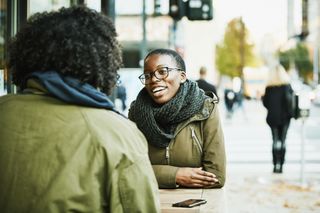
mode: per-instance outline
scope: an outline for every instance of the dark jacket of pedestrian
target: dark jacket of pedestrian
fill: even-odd
[[[216,87],[213,85],[207,82],[207,81],[203,79],[199,79],[196,81],[200,89],[204,90],[206,92],[213,92],[217,97],[217,94]]]
[[[289,122],[291,118],[290,109],[290,103],[291,105],[290,99],[287,98],[287,95],[288,91],[292,91],[290,84],[284,84],[282,85],[268,85],[265,90],[265,94],[263,98],[263,103],[267,110],[268,111],[266,120],[268,124],[270,127],[282,125]]]
[[[60,11],[39,13],[31,17],[9,45],[8,68],[12,74],[14,84],[19,87],[19,94],[10,94],[0,98],[0,209],[1,213],[24,212],[42,213],[59,212],[160,212],[160,206],[157,182],[148,157],[146,139],[133,123],[116,112],[108,96],[117,82],[117,71],[122,65],[121,53],[114,26],[109,18],[83,6],[60,9]]]
[[[207,75],[207,68],[203,66],[202,66],[199,71],[200,77],[200,78],[196,81],[200,89],[204,90],[206,92],[213,92],[218,98],[217,90],[216,92],[216,87],[212,84],[208,82],[205,80]]]

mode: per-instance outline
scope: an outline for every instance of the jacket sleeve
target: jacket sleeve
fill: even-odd
[[[167,165],[152,165],[157,181],[159,185],[159,188],[177,188],[178,186],[176,183],[176,174],[178,170],[178,167]]]
[[[126,167],[126,163],[122,163],[125,165],[119,165],[119,175],[117,179],[118,183],[118,191],[117,195],[121,197],[120,198],[122,204],[123,212],[131,213],[132,212],[159,212],[160,206],[159,194],[157,184],[150,164],[144,163],[148,161],[147,157],[143,159],[137,159],[137,161],[130,165]],[[117,212],[116,208],[111,210],[110,212]],[[112,194],[113,197],[115,194]],[[124,166],[124,168],[120,167]]]
[[[219,182],[212,187],[215,188],[219,188],[223,187],[225,183],[226,173],[226,158],[224,141],[224,137],[220,120],[218,108],[216,104],[209,118],[204,122],[203,131],[203,147],[204,151],[202,165],[203,163],[204,170],[214,173],[216,175]]]
[[[109,174],[105,174],[108,182],[106,188],[107,198],[109,198],[107,210],[107,212],[123,212],[127,213],[136,212],[160,212],[160,203],[158,186],[147,152],[147,147],[145,151],[135,152],[128,155],[124,153],[120,155],[113,155],[112,158],[118,158],[117,163],[112,165],[113,168],[108,168],[107,170]],[[107,158],[104,162],[108,162]]]

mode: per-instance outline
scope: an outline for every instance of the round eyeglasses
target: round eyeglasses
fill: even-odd
[[[159,80],[162,80],[168,77],[170,71],[174,70],[183,71],[181,68],[173,68],[165,67],[161,67],[150,73],[145,73],[140,75],[139,78],[142,84],[146,85],[151,83],[153,75],[154,76]]]

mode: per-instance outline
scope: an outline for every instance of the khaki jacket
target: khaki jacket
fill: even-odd
[[[160,188],[177,188],[175,177],[179,167],[201,167],[205,170],[214,173],[220,182],[212,187],[219,188],[225,185],[226,162],[224,142],[224,138],[219,116],[218,108],[215,100],[210,98],[205,101],[202,111],[180,124],[175,131],[175,137],[171,141],[168,147],[164,148],[157,148],[149,144],[149,156]]]
[[[41,93],[39,94],[7,95],[0,98],[0,208],[2,213],[23,212],[43,213],[48,212],[109,212],[116,213],[129,212],[160,212],[160,204],[158,186],[148,157],[147,142],[144,136],[136,127],[134,123],[112,111],[68,104]]]

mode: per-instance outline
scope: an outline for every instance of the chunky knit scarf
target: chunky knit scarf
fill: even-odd
[[[205,101],[206,97],[203,91],[199,89],[199,88],[195,82],[188,80],[181,85],[177,93],[173,98],[163,105],[159,105],[154,102],[147,92],[145,88],[141,90],[137,97],[136,101],[131,104],[129,114],[129,118],[136,123],[139,129],[143,132],[149,143],[157,147],[162,148],[167,147],[174,135],[177,125],[181,122],[191,117],[195,114],[200,111]]]

